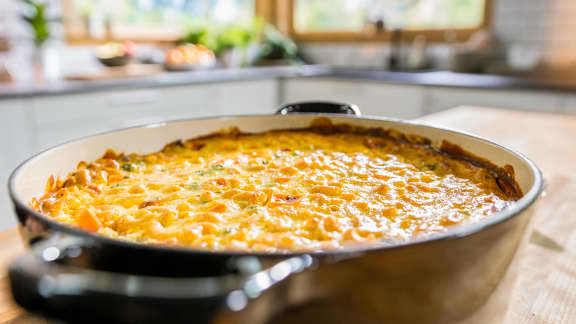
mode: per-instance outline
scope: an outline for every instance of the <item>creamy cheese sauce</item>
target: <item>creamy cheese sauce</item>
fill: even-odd
[[[489,171],[449,157],[422,145],[402,143],[391,139],[357,134],[322,134],[308,131],[290,132],[286,131],[249,135],[230,134],[172,144],[160,152],[145,155],[106,153],[102,158],[90,163],[81,162],[76,170],[64,180],[50,178],[45,194],[32,202],[32,206],[57,221],[110,237],[139,242],[200,248],[274,252],[292,250],[318,250],[337,249],[352,243],[370,243],[381,240],[404,241],[423,235],[443,232],[455,225],[478,222],[509,205],[514,200],[504,194]]]

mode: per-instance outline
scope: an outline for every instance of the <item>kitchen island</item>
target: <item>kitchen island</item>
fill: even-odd
[[[524,251],[520,267],[520,276],[509,303],[509,309],[506,323],[571,323],[576,321],[576,219],[573,215],[576,208],[576,166],[573,162],[576,156],[573,143],[569,139],[576,138],[576,117],[539,113],[520,112],[474,107],[461,107],[423,117],[419,121],[435,125],[459,129],[483,136],[522,152],[534,160],[543,172],[548,184],[547,194],[542,200],[535,215],[534,226],[529,244]],[[0,323],[44,323],[44,320],[24,312],[11,302],[6,277],[6,268],[11,259],[24,252],[16,229],[0,232],[0,270],[3,276],[0,292]]]

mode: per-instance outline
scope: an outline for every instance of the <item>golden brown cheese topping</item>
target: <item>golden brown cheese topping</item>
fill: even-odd
[[[382,240],[403,241],[422,235],[443,232],[453,225],[478,222],[509,205],[514,199],[502,191],[491,171],[441,153],[423,145],[405,143],[376,136],[347,133],[323,134],[311,131],[279,131],[253,135],[227,134],[171,144],[160,152],[145,155],[106,153],[103,157],[89,164],[81,162],[65,181],[50,178],[45,195],[31,202],[33,207],[57,221],[110,237],[138,242],[219,250],[225,249],[254,251],[321,250],[341,248],[349,243],[369,243]]]

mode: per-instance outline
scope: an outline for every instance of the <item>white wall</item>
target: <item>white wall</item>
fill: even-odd
[[[551,35],[549,34],[552,15],[552,3],[559,0],[494,0],[493,11],[492,29],[495,35],[509,46],[522,46],[535,48],[543,52],[547,46],[547,42]]]
[[[491,30],[497,38],[501,40],[508,48],[509,56],[524,56],[528,55],[543,58],[547,55],[551,40],[555,39],[563,45],[576,47],[576,33],[565,35],[559,35],[553,27],[557,22],[556,16],[570,4],[576,9],[576,1],[572,0],[493,0],[492,26]],[[388,50],[388,46],[384,44],[366,44],[356,42],[352,43],[304,43],[300,44],[304,53],[316,63],[340,65],[345,66],[383,67]],[[434,44],[429,47],[430,55],[441,67],[446,67],[450,56],[448,46],[441,44]]]

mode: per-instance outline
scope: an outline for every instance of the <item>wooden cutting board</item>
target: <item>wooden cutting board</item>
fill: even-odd
[[[554,323],[576,323],[576,116],[508,111],[475,107],[462,107],[423,117],[419,120],[432,124],[465,130],[494,140],[500,143],[514,148],[532,158],[542,169],[548,184],[547,194],[542,200],[536,215],[534,230],[529,245],[525,251],[522,260],[519,279],[509,302],[506,324],[525,323],[535,324]],[[0,323],[47,323],[44,319],[33,316],[22,310],[12,302],[8,289],[6,277],[6,267],[12,258],[24,251],[16,230],[8,230],[0,233]]]

